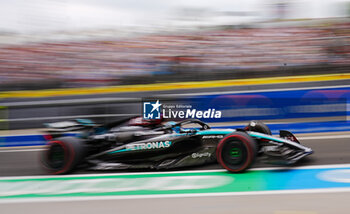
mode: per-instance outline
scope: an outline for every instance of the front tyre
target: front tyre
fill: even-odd
[[[250,136],[243,132],[235,132],[228,135],[219,142],[216,152],[217,159],[218,163],[226,169],[231,172],[237,173],[242,172],[249,168],[253,163],[257,154],[257,147],[255,141]]]
[[[252,131],[261,133],[269,135],[273,135],[271,133],[271,131],[267,125],[259,121],[250,121],[248,125],[244,128],[247,131]]]
[[[72,137],[62,137],[49,142],[47,148],[44,152],[41,157],[41,162],[45,169],[46,169],[52,174],[66,174],[70,172],[76,168],[83,160],[85,155],[85,149],[83,143],[80,139]]]

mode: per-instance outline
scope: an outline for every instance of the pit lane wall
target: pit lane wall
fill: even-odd
[[[194,97],[188,103],[194,108],[204,111],[208,109],[214,109],[222,112],[221,118],[203,118],[202,120],[206,122],[225,122],[238,121],[261,120],[277,120],[315,118],[328,118],[333,117],[340,121],[346,121],[349,114],[348,108],[349,110],[350,87],[335,87],[337,88],[298,90],[274,91],[245,93],[235,94],[205,95]]]
[[[279,134],[279,130],[288,130],[295,134],[311,133],[334,132],[350,131],[350,122],[346,121],[333,121],[329,122],[316,122],[294,123],[283,123],[267,124],[271,130],[272,134],[277,135]],[[11,147],[36,146],[44,146],[47,142],[43,135],[35,135],[28,135],[6,136],[0,136],[0,148]],[[225,125],[227,126],[211,127],[214,128],[231,128],[235,129],[244,127],[241,125]],[[67,134],[67,136],[73,136],[76,134]]]
[[[199,95],[185,98],[173,97],[161,98],[155,97],[151,99],[160,99],[163,105],[171,103],[186,103],[191,105],[193,109],[205,111],[208,109],[214,109],[222,112],[222,118],[198,118],[206,122],[213,123],[212,127],[229,128],[242,128],[242,125],[232,125],[231,122],[239,122],[252,120],[271,121],[267,123],[274,134],[278,134],[278,131],[285,129],[297,134],[302,133],[344,131],[350,131],[350,124],[347,119],[349,115],[349,107],[350,87],[331,87],[333,88],[295,90],[291,89],[280,91],[272,91],[241,93],[230,93],[211,95]],[[44,145],[46,142],[42,135],[22,135],[18,136],[0,136],[0,147],[23,146],[37,146]],[[122,115],[134,115],[141,114],[141,102],[135,98],[127,101],[120,100],[112,105],[105,103],[106,106],[113,107],[118,106],[117,110],[123,113]],[[96,104],[94,104],[89,108],[96,108]],[[107,117],[114,120],[119,117],[111,117]],[[298,120],[298,122],[286,122],[286,121]],[[132,104],[135,108],[127,108]],[[3,112],[8,109],[2,107]],[[76,108],[82,108],[78,104]],[[87,117],[90,112],[86,111]],[[316,118],[318,121],[311,121]],[[73,108],[70,103],[69,108]],[[62,118],[61,120],[66,120],[66,118]],[[105,123],[110,121],[101,121]],[[56,120],[60,119],[59,116]]]

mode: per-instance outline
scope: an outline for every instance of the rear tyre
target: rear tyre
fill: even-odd
[[[242,172],[249,168],[254,162],[255,158],[257,154],[257,147],[255,141],[250,136],[243,132],[235,132],[228,135],[219,142],[216,152],[217,159],[218,163],[226,169],[231,172],[237,173]]]
[[[83,141],[77,138],[71,137],[62,137],[49,142],[47,148],[42,155],[41,160],[43,166],[52,174],[66,174],[70,172],[76,168],[83,160],[85,156],[85,149],[83,143]]]

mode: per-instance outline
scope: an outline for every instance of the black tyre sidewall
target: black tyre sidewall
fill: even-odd
[[[50,172],[52,174],[66,174],[72,171],[75,167],[81,163],[84,158],[85,154],[85,151],[83,143],[80,139],[73,137],[61,137],[49,142],[47,148],[41,157],[41,161],[44,168]],[[57,145],[61,146],[63,148],[64,152],[64,164],[62,167],[58,168],[54,168],[50,167],[50,163],[48,163],[48,157],[50,150],[53,146],[57,146]]]

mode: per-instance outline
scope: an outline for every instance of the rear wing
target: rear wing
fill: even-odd
[[[86,119],[74,119],[76,120],[65,121],[50,123],[46,123],[43,125],[47,128],[48,128],[47,132],[61,132],[76,131],[84,129],[89,128],[95,127],[96,125],[93,121]]]

